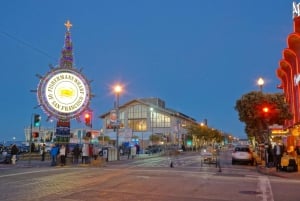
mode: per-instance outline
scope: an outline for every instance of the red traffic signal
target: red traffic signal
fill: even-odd
[[[87,132],[86,134],[86,138],[87,137],[91,138],[92,135],[91,132]]]
[[[84,117],[85,121],[85,125],[87,126],[91,126],[91,114],[90,113],[86,113]]]
[[[266,114],[269,113],[269,107],[263,107],[262,111]]]
[[[39,132],[33,132],[32,135],[33,138],[38,138],[39,136]]]

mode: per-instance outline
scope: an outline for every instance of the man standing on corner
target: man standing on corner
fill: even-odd
[[[40,154],[41,152],[41,161],[44,161],[45,159],[45,152],[46,152],[45,148],[45,144],[42,144]]]
[[[274,164],[275,166],[277,171],[281,170],[280,169],[281,163],[282,152],[282,148],[278,143],[277,141],[275,147],[274,145],[274,150],[273,150],[275,157],[275,162],[274,160],[275,164]]]
[[[16,145],[17,144],[13,144],[12,149],[11,147],[11,151],[12,159],[11,157],[12,163],[13,164],[15,164],[17,159],[16,156],[17,155],[19,151]]]
[[[57,161],[57,157],[58,153],[59,150],[57,145],[53,145],[50,152],[51,158],[52,159],[51,162],[51,166],[56,166]]]

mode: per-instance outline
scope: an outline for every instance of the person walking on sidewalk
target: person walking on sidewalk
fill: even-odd
[[[79,158],[81,151],[78,144],[76,144],[73,151],[74,162],[73,160],[74,164],[78,164],[79,160]]]
[[[89,144],[85,143],[84,142],[82,149],[82,162],[81,160],[82,164],[87,164],[88,163],[89,153]]]
[[[45,148],[45,144],[42,144],[41,149],[40,147],[41,151],[40,149],[41,159],[41,161],[44,161],[45,159],[45,155],[46,151]]]
[[[17,144],[13,144],[12,149],[11,147],[11,151],[12,159],[11,157],[12,163],[13,164],[15,164],[17,159],[16,156],[17,155],[19,151],[16,145]]]
[[[278,141],[274,147],[274,150],[273,150],[275,158],[274,165],[275,166],[277,171],[279,171],[281,166],[281,159],[283,151],[282,148],[278,143]]]
[[[60,160],[61,160],[60,163],[61,161],[61,166],[67,165],[66,164],[66,149],[65,145],[62,144],[59,150]]]

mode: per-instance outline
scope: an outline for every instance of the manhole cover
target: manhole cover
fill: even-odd
[[[261,192],[253,191],[240,191],[240,193],[245,194],[261,194]]]

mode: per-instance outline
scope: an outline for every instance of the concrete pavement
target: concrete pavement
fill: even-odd
[[[21,159],[16,162],[16,164],[0,164],[0,169],[21,168],[29,168],[33,167],[36,168],[45,167],[49,167],[51,166],[51,162],[50,158],[47,157],[44,162],[38,159],[27,160]],[[272,168],[265,167],[264,165],[258,165],[257,167],[257,171],[262,174],[272,176],[281,177],[279,178],[293,179],[300,180],[300,171],[296,172],[276,171],[276,168],[272,167]],[[133,157],[135,158],[129,158],[128,160],[128,156],[122,156],[120,157],[120,161],[111,161],[107,162],[107,164],[113,164],[115,165],[124,163],[126,161],[143,159],[153,157],[157,157],[161,155],[157,154],[150,154],[152,155],[145,154],[141,154],[138,156]],[[95,165],[91,164],[81,164],[81,160],[79,160],[79,164],[72,164],[69,158],[69,161],[66,166],[69,167],[92,167]],[[105,166],[106,162],[105,162],[98,166]],[[60,167],[59,165],[56,167]]]

